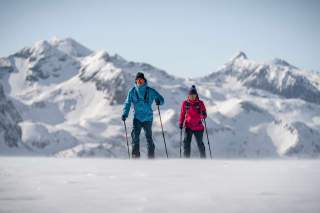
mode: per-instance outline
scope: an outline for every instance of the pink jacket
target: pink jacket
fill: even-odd
[[[197,96],[196,100],[190,100],[189,98],[182,103],[181,111],[179,120],[179,124],[182,126],[185,120],[185,128],[189,128],[193,130],[194,131],[200,131],[204,130],[204,127],[202,123],[202,119],[204,119],[207,117],[206,110],[204,103]],[[187,102],[189,102],[189,108],[187,111]]]

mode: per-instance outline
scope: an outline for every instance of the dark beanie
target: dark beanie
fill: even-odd
[[[192,85],[189,91],[189,95],[198,95],[195,85]]]
[[[136,80],[140,78],[146,80],[143,73],[142,72],[138,72],[136,75],[135,81]]]

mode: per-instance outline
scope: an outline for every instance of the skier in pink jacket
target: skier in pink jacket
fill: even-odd
[[[184,152],[184,157],[189,158],[191,151],[191,145],[192,135],[195,135],[196,140],[199,150],[201,159],[206,157],[205,147],[203,141],[204,126],[201,119],[206,119],[207,115],[205,106],[202,100],[199,99],[196,87],[192,84],[187,100],[183,101],[181,109],[180,117],[179,122],[179,126],[181,130],[185,128],[183,144]]]

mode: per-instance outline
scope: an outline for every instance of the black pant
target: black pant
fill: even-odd
[[[142,128],[144,129],[146,140],[147,138],[148,147],[147,145],[148,151],[148,158],[154,158],[154,153],[155,147],[152,136],[152,121],[146,121],[142,122],[137,119],[134,119],[133,122],[133,128],[131,133],[132,141],[132,157],[135,158],[139,158],[140,156],[140,133]]]
[[[191,148],[191,144],[192,136],[194,133],[198,147],[200,153],[200,157],[203,158],[207,157],[206,156],[205,147],[203,141],[203,130],[201,131],[194,131],[189,128],[186,128],[185,131],[183,145],[184,143],[184,157],[189,158],[190,158]]]

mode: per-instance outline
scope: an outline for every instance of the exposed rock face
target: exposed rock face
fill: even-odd
[[[80,70],[80,79],[85,82],[91,81],[95,83],[97,90],[103,91],[106,95],[105,98],[109,100],[111,105],[123,103],[132,84],[129,83],[133,81],[133,75],[126,72],[122,69],[117,67],[111,60],[110,56],[105,52],[98,52],[98,53],[88,57],[83,63],[82,67]]]
[[[7,99],[7,98],[4,93],[2,85],[0,83],[0,143],[4,143],[6,146],[11,147],[18,147],[21,142],[21,133],[22,135],[21,129],[18,124],[22,119],[20,115],[11,101]]]

